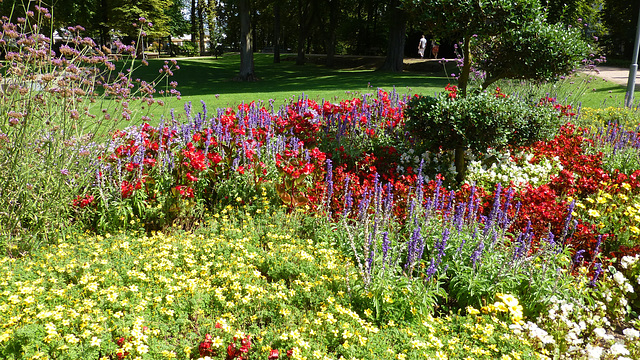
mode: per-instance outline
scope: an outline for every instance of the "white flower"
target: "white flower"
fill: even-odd
[[[625,283],[625,291],[629,293],[634,293],[634,289],[632,285],[629,283]]]
[[[566,303],[561,306],[561,311],[562,309],[563,314],[567,314],[572,312],[573,310],[573,304],[570,304]]]
[[[627,280],[621,272],[617,272],[613,275],[613,279],[619,284],[617,285],[621,285]]]
[[[599,360],[602,354],[603,350],[604,349],[598,346],[593,346],[589,343],[586,347],[586,349],[587,355],[589,360]]]
[[[91,340],[91,346],[94,347],[100,347],[100,344],[102,340],[98,338],[95,336],[93,336]]]
[[[637,330],[632,328],[628,328],[623,330],[623,334],[630,339],[634,339],[640,337],[640,331]]]
[[[618,343],[613,344],[610,349],[611,354],[616,355],[629,355],[630,353],[628,349],[623,345],[625,344]]]
[[[623,268],[626,269],[636,263],[640,258],[639,254],[634,257],[628,256],[623,256],[620,263]]]
[[[598,327],[593,330],[594,334],[599,338],[604,338],[606,335],[606,330],[602,328]]]

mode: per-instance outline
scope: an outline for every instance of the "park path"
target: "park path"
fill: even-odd
[[[627,85],[629,73],[629,68],[618,67],[610,66],[599,66],[596,68],[600,71],[595,75],[617,84],[625,86]],[[640,70],[636,76],[636,85],[640,85]]]

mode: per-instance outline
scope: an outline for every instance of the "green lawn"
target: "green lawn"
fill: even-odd
[[[429,69],[433,71],[406,71],[402,73],[393,73],[377,71],[371,66],[362,66],[338,69],[309,62],[302,66],[296,65],[293,56],[283,56],[280,63],[274,64],[272,54],[254,54],[255,73],[259,80],[254,82],[241,82],[232,80],[238,74],[240,58],[238,54],[227,54],[218,58],[211,57],[183,58],[178,60],[179,68],[171,79],[178,82],[178,89],[182,94],[182,100],[173,99],[169,100],[163,110],[153,110],[154,115],[167,114],[169,109],[175,108],[180,115],[185,103],[190,101],[198,107],[201,101],[205,102],[209,109],[232,106],[245,102],[262,101],[268,106],[271,99],[276,108],[290,100],[303,96],[319,101],[323,99],[334,102],[372,92],[379,88],[390,92],[395,88],[400,95],[432,94],[443,90],[444,86],[449,83],[456,84],[456,79],[446,77],[444,69],[436,66]],[[506,93],[519,93],[526,89],[542,95],[548,93],[576,106],[600,108],[610,106],[622,106],[626,87],[608,82],[592,75],[579,74],[554,84],[533,85],[511,84],[502,83]],[[165,60],[161,59],[149,60],[149,67],[139,67],[134,73],[134,78],[153,79]],[[453,61],[448,66],[447,74],[452,72]]]

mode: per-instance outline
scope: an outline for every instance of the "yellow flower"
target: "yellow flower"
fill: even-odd
[[[600,213],[596,210],[595,209],[592,209],[588,210],[588,215],[592,217],[596,217],[594,218],[600,217]]]
[[[480,313],[480,311],[471,306],[467,306],[466,310],[469,315],[476,315]]]
[[[441,351],[437,351],[436,354],[436,359],[440,360],[444,360],[448,359],[447,355],[443,352]]]
[[[640,229],[638,227],[634,226],[630,226],[629,230],[635,234],[640,234]]]
[[[509,294],[499,294],[495,295],[500,299],[509,307],[514,307],[518,305],[518,301],[513,295]]]
[[[502,302],[495,302],[494,304],[494,308],[499,311],[502,312],[507,312],[508,310],[507,306]]]

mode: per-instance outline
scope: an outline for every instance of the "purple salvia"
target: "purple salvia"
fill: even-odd
[[[464,224],[465,212],[466,208],[465,204],[460,204],[462,205],[457,206],[455,211],[455,215],[453,221],[454,224],[457,231],[461,233],[463,225]]]
[[[345,187],[346,191],[345,200],[344,206],[343,217],[347,217],[348,214],[351,210],[351,208],[353,204],[353,202],[351,190]]]
[[[368,275],[370,279],[371,277],[371,273],[373,265],[374,260],[376,255],[377,242],[377,238],[376,233],[374,228],[374,231],[370,234],[369,239],[369,243],[370,255],[368,261]]]
[[[387,233],[386,231],[382,233],[383,239],[382,243],[383,261],[382,259],[383,265],[383,269],[385,268],[388,257],[389,251],[390,242],[388,238],[388,231]]]
[[[476,264],[481,260],[484,248],[484,244],[483,240],[481,240],[476,249],[472,254],[471,257],[472,266],[475,270],[476,268]]]
[[[201,102],[203,110],[203,118],[206,119],[207,117],[207,108],[206,104],[204,100],[201,100]]]
[[[185,111],[186,114],[188,119],[191,120],[191,114],[192,104],[190,100],[189,102],[185,103],[184,107]]]
[[[498,183],[496,189],[492,206],[492,208],[486,220],[483,235],[487,236],[490,231],[492,230],[496,216],[497,217],[500,210],[500,200],[502,187],[500,183]]]
[[[603,272],[601,263],[596,263],[594,273],[592,278],[589,284],[591,287],[595,287],[596,285],[596,283],[599,277],[602,273]]]
[[[358,217],[362,222],[366,219],[370,201],[370,190],[371,189],[365,188],[364,192],[360,201],[358,205]]]
[[[331,200],[333,193],[333,187],[334,187],[332,178],[333,176],[333,168],[331,159],[326,159],[327,168],[326,179],[325,177],[326,182],[327,194],[327,207],[330,208]]]
[[[566,238],[568,234],[569,230],[569,226],[571,222],[572,218],[572,214],[575,206],[575,200],[574,200],[569,204],[567,217],[565,219],[565,223],[561,234],[561,238],[563,241],[563,245],[566,241]]]
[[[600,234],[597,238],[597,242],[596,247],[593,253],[594,259],[596,255],[597,256],[600,251],[600,248],[602,240],[602,234]]]
[[[505,201],[500,215],[498,219],[498,225],[502,230],[506,231],[510,224],[508,216],[508,210],[511,206],[511,202],[513,199],[515,191],[514,188],[510,187],[505,195]]]
[[[434,244],[434,253],[431,259],[430,264],[425,273],[427,282],[437,272],[437,267],[441,264],[442,260],[445,255],[445,251],[446,247],[450,234],[449,228],[444,228],[441,239]]]
[[[582,250],[577,251],[575,255],[572,260],[572,266],[575,267],[579,266],[581,263],[584,257],[585,250],[584,249],[580,249]]]

